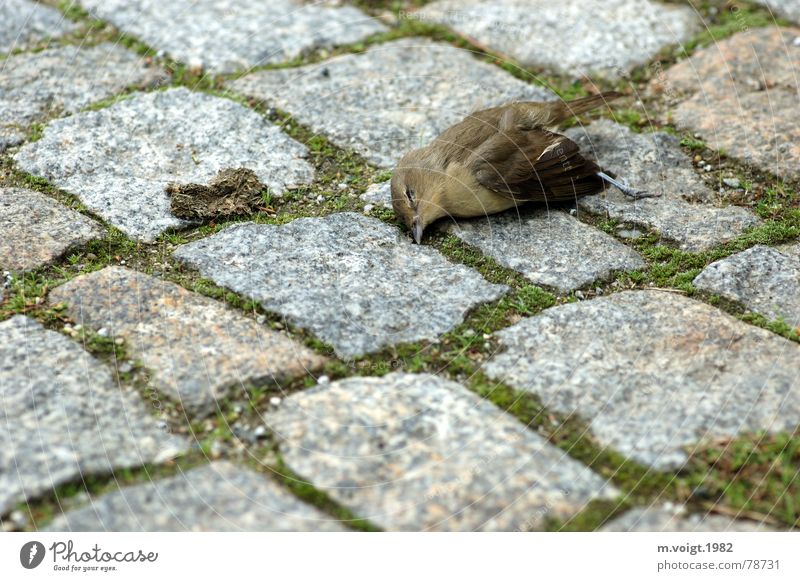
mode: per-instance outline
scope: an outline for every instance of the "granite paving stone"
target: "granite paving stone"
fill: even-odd
[[[70,251],[102,236],[104,231],[96,222],[44,195],[34,191],[18,188],[0,188],[0,269],[17,272],[30,270],[50,263]]]
[[[793,326],[800,326],[800,256],[792,255],[767,246],[758,245],[710,264],[694,279],[693,284],[698,288],[737,302],[754,312],[759,313],[770,319],[781,319]]]
[[[77,25],[67,19],[56,9],[28,0],[3,0],[0,4],[0,56],[13,50],[27,48],[40,41],[64,35],[76,29]]]
[[[613,499],[618,492],[602,478],[505,413],[458,384],[432,375],[394,373],[380,378],[366,377],[345,379],[300,392],[285,400],[278,410],[267,415],[266,422],[279,439],[280,452],[290,468],[349,509],[388,530],[518,530],[541,529],[546,518],[565,519],[579,511],[592,499]]]
[[[407,150],[426,144],[440,133],[475,109],[489,107],[515,100],[547,100],[555,98],[550,92],[517,79],[498,67],[480,61],[467,51],[425,39],[410,38],[374,46],[364,53],[341,56],[320,63],[297,68],[262,71],[246,76],[229,84],[234,91],[259,99],[288,112],[301,123],[330,138],[336,145],[356,152],[378,166],[392,167]]]
[[[783,254],[794,257],[800,259],[800,242],[796,242],[798,243],[793,243],[781,245],[778,248]]]
[[[768,7],[774,16],[781,16],[796,22],[800,22],[800,0],[754,0],[758,3]]]
[[[90,505],[67,512],[55,518],[45,530],[50,531],[124,531],[128,532],[213,531],[219,532],[240,531],[324,531],[342,531],[347,530],[331,517],[302,502],[265,475],[235,465],[227,461],[218,461],[166,478],[152,480],[145,484],[121,488],[117,491],[93,499]]]
[[[188,448],[188,442],[161,429],[137,393],[115,384],[107,367],[94,359],[75,342],[54,331],[47,330],[34,320],[20,314],[0,323],[0,475],[0,515],[5,514],[20,502],[34,498],[58,486],[85,476],[107,473],[115,469],[136,467],[142,464],[167,460]]]
[[[736,206],[718,207],[710,202],[714,195],[692,168],[691,162],[680,149],[678,138],[663,132],[635,133],[626,127],[607,120],[599,120],[586,127],[572,128],[565,133],[582,147],[588,156],[597,159],[602,167],[613,172],[637,188],[661,194],[661,197],[633,200],[612,187],[603,193],[582,198],[578,202],[580,210],[656,230],[666,239],[675,242],[681,249],[694,252],[706,250],[737,237],[748,228],[757,224],[760,220],[748,210]]]
[[[796,362],[800,360],[800,346],[767,331],[742,322],[713,307],[678,294],[652,290],[621,292],[610,296],[551,308],[497,333],[502,349],[484,368],[489,377],[538,395],[546,408],[567,414],[576,413],[587,421],[597,440],[640,462],[662,470],[680,468],[687,458],[685,448],[703,444],[707,438],[731,437],[741,433],[792,431],[800,421],[800,382]]]
[[[81,4],[97,17],[109,21],[122,30],[135,36],[156,49],[166,51],[173,59],[191,66],[202,67],[214,73],[226,73],[258,66],[289,61],[315,49],[355,43],[373,34],[385,31],[385,26],[352,6],[333,7],[293,0],[271,0],[267,2],[250,2],[246,0],[173,0],[166,2],[155,0],[81,0]]]
[[[646,63],[663,48],[687,41],[700,29],[700,22],[691,8],[643,0],[562,0],[558,3],[547,0],[442,0],[426,6],[421,12],[407,14],[409,18],[433,21],[444,24],[494,50],[512,57],[524,65],[542,67],[576,77],[598,75],[615,79]]]
[[[288,188],[308,182],[313,178],[313,168],[306,160],[307,148],[289,137],[254,111],[227,99],[177,88],[134,96],[104,109],[85,112],[52,122],[45,129],[43,139],[23,146],[15,156],[16,164],[24,171],[47,179],[57,186],[75,195],[90,209],[130,236],[143,241],[152,241],[167,229],[186,226],[187,222],[170,214],[170,200],[164,189],[170,182],[207,184],[221,169],[244,167],[253,170],[261,181],[279,195]]]
[[[771,529],[760,522],[738,519],[732,519],[725,516],[699,513],[689,514],[683,510],[662,505],[642,508],[638,507],[630,510],[601,528],[601,532],[742,532],[767,531]]]
[[[0,151],[23,141],[26,131],[31,124],[51,117],[74,113],[91,104],[118,93],[127,88],[146,88],[164,81],[167,77],[161,69],[147,65],[140,56],[117,45],[104,43],[93,47],[85,48],[69,46],[45,50],[37,53],[14,55],[0,65]]]
[[[303,346],[210,298],[188,291],[177,285],[122,267],[112,266],[77,278],[54,289],[49,296],[50,304],[65,303],[69,314],[77,323],[97,329],[105,329],[108,336],[124,338],[130,353],[150,369],[157,388],[180,401],[185,409],[193,414],[207,415],[217,410],[216,400],[236,393],[245,384],[261,384],[276,380],[298,377],[321,366],[325,360]]]
[[[360,195],[360,200],[364,202],[365,206],[369,204],[386,209],[392,209],[391,188],[391,180],[386,181],[370,185],[364,193]]]
[[[449,224],[449,230],[466,243],[476,247],[502,265],[520,272],[533,283],[554,288],[560,292],[568,292],[600,280],[609,278],[614,272],[641,269],[647,266],[638,253],[606,234],[561,211],[550,211],[542,209],[531,213],[508,212],[482,219],[464,220]]]
[[[433,340],[462,321],[467,311],[480,303],[495,300],[507,292],[507,287],[488,283],[476,272],[464,266],[450,263],[436,249],[412,244],[409,237],[397,229],[376,219],[353,213],[336,213],[323,218],[301,218],[283,226],[248,223],[234,225],[212,236],[179,247],[173,255],[220,285],[260,302],[265,309],[281,314],[292,324],[311,331],[320,339],[332,345],[339,357],[351,357],[377,351],[389,345],[426,339]]]
[[[678,127],[687,129],[698,135],[713,149],[724,150],[730,156],[751,164],[759,169],[787,178],[796,179],[800,174],[800,119],[796,114],[800,101],[798,97],[797,74],[800,64],[800,29],[769,27],[744,31],[696,52],[692,57],[669,68],[650,83],[651,92],[669,94],[676,104],[665,116],[673,121]]]

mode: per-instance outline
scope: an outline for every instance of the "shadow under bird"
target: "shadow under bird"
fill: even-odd
[[[519,102],[475,112],[442,133],[428,146],[408,152],[397,165],[391,183],[393,209],[411,230],[414,240],[419,244],[427,227],[443,217],[465,218],[490,215],[529,202],[556,202],[572,200],[602,191],[607,181],[633,199],[658,195],[631,188],[580,154],[578,144],[551,130],[572,117],[598,107],[623,95],[616,92],[606,92],[568,102]]]

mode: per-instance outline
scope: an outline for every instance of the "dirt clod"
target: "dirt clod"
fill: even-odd
[[[230,216],[250,214],[261,202],[261,193],[265,188],[253,171],[247,168],[229,168],[221,170],[208,184],[187,184],[169,183],[165,189],[171,200],[171,212],[178,218],[203,221]]]

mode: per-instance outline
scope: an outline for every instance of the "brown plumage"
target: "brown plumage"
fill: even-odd
[[[559,202],[602,191],[606,180],[633,197],[642,197],[648,194],[631,189],[615,180],[593,162],[584,158],[573,141],[550,130],[571,117],[595,108],[622,95],[616,92],[608,92],[568,102],[541,103],[535,102],[520,102],[475,112],[445,131],[426,147],[411,151],[402,158],[395,171],[391,185],[394,211],[412,231],[418,244],[426,227],[440,218],[485,216],[528,202]]]

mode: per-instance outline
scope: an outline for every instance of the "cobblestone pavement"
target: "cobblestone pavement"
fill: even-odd
[[[0,2],[0,524],[3,530],[553,530],[752,531],[800,527],[800,131],[797,71],[800,66],[800,1],[741,2],[445,0],[399,2],[357,0],[328,2],[213,0],[199,2],[4,0]],[[389,180],[395,161],[471,111],[515,100],[567,100],[599,89],[625,92],[618,105],[582,117],[562,130],[606,169],[659,197],[633,201],[613,189],[560,206],[532,206],[476,220],[443,221],[419,247],[391,211]],[[263,186],[246,213],[193,220],[175,215],[176,191],[246,167]]]

